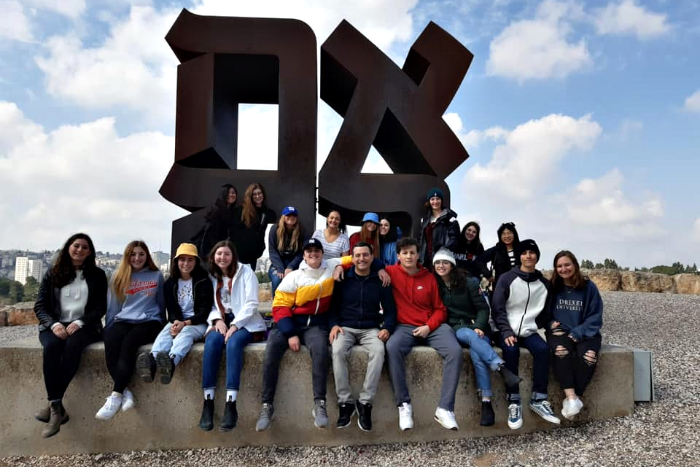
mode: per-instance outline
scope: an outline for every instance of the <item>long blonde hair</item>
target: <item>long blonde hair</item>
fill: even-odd
[[[158,270],[151,256],[147,245],[142,240],[134,240],[126,246],[122,259],[117,270],[112,279],[112,289],[119,302],[124,302],[127,290],[131,282],[132,268],[130,258],[133,251],[136,247],[142,248],[146,254],[146,262],[145,267],[151,270]]]
[[[276,234],[277,238],[277,245],[278,251],[282,251],[284,248],[284,243],[286,230],[285,221],[289,216],[281,215],[278,222]],[[290,247],[295,252],[299,249],[303,236],[303,229],[301,225],[301,221],[297,218],[297,222],[292,233]]]
[[[257,226],[258,221],[256,209],[253,199],[253,191],[256,189],[260,189],[263,195],[263,202],[262,207],[266,206],[267,196],[264,187],[258,183],[253,183],[247,187],[244,196],[243,204],[242,208],[241,219],[247,228],[251,228],[251,226]]]

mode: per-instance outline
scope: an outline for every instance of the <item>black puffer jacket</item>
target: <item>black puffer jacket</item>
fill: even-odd
[[[211,281],[207,273],[199,267],[195,267],[192,273],[193,294],[194,302],[194,316],[190,318],[192,325],[196,325],[206,323],[209,315],[213,307],[214,293]],[[183,321],[183,314],[177,298],[178,286],[178,279],[171,276],[164,284],[164,296],[168,320],[171,324],[176,320]]]
[[[456,250],[460,229],[459,224],[456,219],[457,214],[450,209],[445,209],[442,215],[437,219],[432,227],[432,240],[430,249],[427,233],[430,229],[430,214],[428,213],[425,218],[421,219],[421,232],[419,242],[420,245],[419,256],[420,263],[425,267],[432,268],[432,257],[442,246],[452,251]]]
[[[84,323],[84,327],[99,333],[103,330],[101,319],[105,315],[107,307],[107,280],[105,272],[97,267],[84,269],[83,273],[88,289],[88,297],[84,314],[80,319]],[[41,282],[37,300],[34,306],[34,311],[39,321],[39,332],[48,329],[55,323],[59,322],[61,316],[60,299],[60,289],[53,286],[53,275],[50,269],[45,274]]]
[[[509,256],[505,245],[500,243],[490,248],[476,258],[476,262],[485,265],[490,262],[492,263],[493,274],[487,269],[484,271],[486,272],[485,277],[489,278],[495,275],[494,287],[501,275],[512,269]],[[515,267],[520,265],[520,258],[515,254]]]

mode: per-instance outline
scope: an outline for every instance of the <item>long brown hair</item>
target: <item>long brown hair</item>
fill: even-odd
[[[81,233],[76,233],[68,238],[56,259],[51,271],[52,277],[53,287],[60,288],[65,286],[72,282],[76,277],[76,268],[72,263],[69,253],[70,246],[77,240],[81,239],[86,241],[90,249],[90,253],[85,259],[81,267],[85,272],[89,274],[93,268],[96,268],[96,254],[93,242],[87,234]]]
[[[238,264],[238,255],[235,246],[231,241],[224,240],[215,244],[208,255],[209,269],[210,274],[218,280],[221,281],[224,276],[232,278],[236,273]],[[217,265],[215,263],[214,259],[216,251],[222,247],[228,247],[232,253],[232,260],[231,264],[228,268],[228,271],[224,271]]]
[[[555,255],[553,262],[553,272],[551,280],[554,290],[559,290],[564,288],[564,280],[558,275],[556,266],[559,259],[563,257],[567,257],[571,260],[574,267],[574,273],[572,277],[573,289],[580,289],[584,287],[588,279],[581,272],[578,260],[573,253],[567,250],[563,250]]]
[[[378,252],[380,251],[379,236],[379,225],[377,224],[375,229],[373,232],[368,230],[366,227],[368,223],[373,221],[367,221],[362,224],[360,232],[360,241],[365,242],[373,246],[373,251]]]
[[[244,196],[241,219],[247,228],[251,228],[251,226],[257,226],[258,220],[256,208],[252,198],[254,189],[260,189],[263,195],[263,202],[262,206],[266,207],[267,197],[264,187],[259,183],[253,183],[247,187]]]
[[[119,302],[125,301],[125,294],[131,282],[132,268],[130,258],[133,251],[136,247],[142,248],[146,254],[146,261],[145,268],[152,270],[159,270],[152,258],[149,250],[145,242],[138,240],[134,240],[126,246],[122,259],[112,279],[112,288]]]
[[[286,232],[285,220],[291,216],[281,215],[278,222],[276,234],[277,240],[277,249],[281,252],[284,248],[284,243]],[[293,251],[297,251],[301,245],[303,228],[300,221],[297,216],[297,222],[292,232],[290,244],[290,249]]]

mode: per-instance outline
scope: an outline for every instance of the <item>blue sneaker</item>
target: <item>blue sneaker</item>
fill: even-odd
[[[521,428],[523,423],[522,414],[522,407],[520,403],[511,402],[508,408],[509,413],[508,420],[508,424],[509,428],[514,430]]]
[[[531,400],[529,404],[529,408],[538,415],[545,420],[551,423],[556,424],[561,424],[560,419],[555,416],[551,407],[550,403],[546,400],[534,401],[536,400]]]

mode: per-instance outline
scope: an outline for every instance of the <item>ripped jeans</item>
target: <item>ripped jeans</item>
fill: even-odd
[[[551,362],[555,376],[559,382],[561,389],[574,389],[578,396],[582,396],[594,374],[601,345],[601,338],[600,334],[592,338],[587,338],[579,342],[575,342],[568,336],[568,332],[556,327],[547,333],[547,339],[552,355]]]

